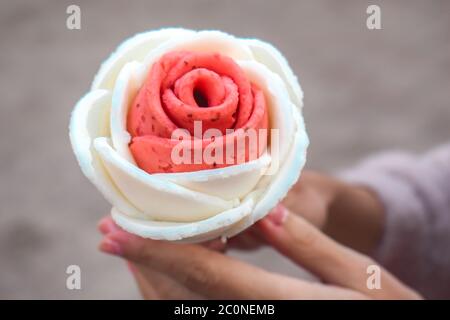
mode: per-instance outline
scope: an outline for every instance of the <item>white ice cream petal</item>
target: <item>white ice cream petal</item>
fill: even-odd
[[[149,31],[137,34],[123,42],[102,64],[94,79],[91,89],[105,89],[112,90],[118,75],[123,66],[130,61],[142,61],[146,55],[162,43],[177,37],[184,37],[195,33],[195,31],[181,28],[168,28],[164,29]]]
[[[94,145],[110,175],[117,186],[127,198],[132,203],[146,215],[153,219],[165,221],[196,221],[210,217],[223,211],[231,208],[239,204],[239,200],[235,199],[228,201],[213,196],[190,190],[164,179],[157,178],[125,160],[112,148],[107,138],[98,138],[94,141]]]
[[[296,133],[288,155],[283,162],[277,174],[270,179],[270,183],[256,205],[253,214],[255,221],[259,220],[280,202],[284,198],[291,187],[295,184],[299,177],[302,169],[306,162],[306,151],[309,144],[309,140],[305,130],[304,122],[299,113],[295,111],[293,120],[297,123],[298,129]],[[264,185],[264,181],[260,181],[260,185]]]
[[[302,91],[297,78],[290,67],[286,59],[281,52],[269,43],[256,39],[242,39],[251,49],[256,60],[267,67],[272,71],[278,74],[286,84],[288,88],[292,101],[301,108],[303,105],[303,91]]]
[[[153,64],[164,54],[173,51],[180,50],[184,50],[196,52],[217,52],[237,60],[252,60],[253,56],[252,51],[241,41],[233,36],[220,31],[210,30],[187,34],[181,37],[177,37],[167,41],[148,53],[143,62],[146,72],[148,72]]]
[[[271,159],[269,154],[265,153],[258,159],[242,164],[215,169],[205,170],[195,172],[173,173],[154,174],[155,177],[168,180],[192,190],[219,197],[225,200],[231,200],[237,198],[241,199],[253,189],[267,169],[270,164]]]
[[[116,150],[119,155],[131,163],[136,164],[129,148],[129,144],[131,140],[131,136],[127,129],[127,116],[129,108],[143,82],[142,65],[139,63],[134,61],[126,64],[120,72],[113,91],[110,120],[111,126],[111,137],[114,149]]]
[[[112,209],[112,216],[115,222],[121,227],[127,231],[145,238],[150,238],[158,240],[165,240],[176,241],[181,240],[184,242],[201,242],[217,238],[224,234],[228,229],[239,223],[242,219],[251,214],[254,204],[253,199],[249,198],[238,206],[234,208],[226,210],[212,217],[196,222],[168,222],[149,220],[143,220],[130,217],[115,208]]]
[[[269,113],[269,121],[271,129],[277,129],[279,134],[279,155],[272,155],[272,160],[276,156],[280,159],[284,159],[288,152],[288,149],[296,129],[296,124],[292,121],[293,113],[298,111],[291,101],[286,86],[279,76],[271,71],[265,66],[260,63],[253,61],[238,61],[238,63],[244,71],[252,83],[254,83],[260,87],[264,92]]]
[[[230,238],[238,234],[256,222],[252,210],[252,214],[246,216],[237,223],[236,223],[229,228],[223,232],[223,236],[227,237],[225,238]],[[257,188],[251,191],[243,200],[243,202],[251,200],[256,206],[256,204],[258,200],[265,191],[265,188]],[[254,211],[254,206],[253,209]]]
[[[73,150],[77,158],[79,164],[83,172],[86,176],[99,190],[108,201],[113,204],[120,210],[127,213],[131,216],[138,217],[142,217],[142,214],[131,204],[127,201],[121,193],[114,185],[92,145],[95,138],[109,135],[109,115],[111,100],[111,96],[109,92],[105,90],[96,90],[90,92],[79,101],[72,112],[69,129],[69,133]]]

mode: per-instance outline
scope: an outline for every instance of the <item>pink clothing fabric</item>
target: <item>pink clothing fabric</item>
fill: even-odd
[[[425,298],[440,299],[450,299],[450,143],[439,147],[423,155],[415,155],[403,152],[393,152],[381,154],[370,158],[356,167],[341,173],[341,177],[350,182],[371,188],[379,197],[385,208],[385,228],[380,244],[372,256],[380,263],[404,282],[422,294]]]

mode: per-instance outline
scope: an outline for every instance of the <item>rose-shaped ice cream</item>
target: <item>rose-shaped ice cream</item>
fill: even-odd
[[[90,92],[78,102],[73,111],[70,126],[70,136],[73,148],[83,172],[102,193],[113,206],[112,216],[118,225],[128,231],[144,237],[168,240],[202,241],[222,236],[229,237],[241,231],[266,215],[285,195],[298,178],[306,159],[307,138],[301,113],[302,103],[302,92],[296,78],[281,53],[267,43],[254,39],[239,39],[218,31],[194,31],[183,29],[164,29],[136,35],[123,43],[103,64],[95,78]],[[208,144],[228,145],[225,138],[231,136],[238,141],[249,128],[258,129],[265,128],[276,131],[276,135],[260,136],[256,157],[249,157],[249,148],[244,148],[245,160],[231,164],[223,163],[180,164],[173,161],[173,147],[187,142],[192,150],[205,150]],[[195,137],[193,122],[197,120],[203,124],[201,134],[210,129],[217,129],[225,135],[221,137]],[[181,142],[173,138],[173,131],[180,128],[185,129],[191,136]]]

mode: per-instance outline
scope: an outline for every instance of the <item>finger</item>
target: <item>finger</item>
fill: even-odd
[[[142,265],[132,263],[128,261],[127,264],[129,269],[133,276],[144,299],[150,300],[153,299],[199,299],[200,297],[166,276]],[[118,230],[122,230],[115,223],[110,216],[108,216],[101,219],[98,224],[98,228],[102,234],[106,234]]]
[[[214,299],[223,299],[227,298],[240,299],[299,299],[303,298],[314,299],[323,299],[364,298],[364,296],[351,290],[310,283],[274,274],[247,264],[197,245],[178,244],[144,239],[119,230],[108,234],[105,239],[108,243],[113,242],[119,250],[114,252],[106,251],[102,241],[101,249],[109,253],[118,254],[127,259],[131,260],[136,264],[155,270],[160,273],[202,296]]]
[[[133,276],[144,299],[150,300],[153,299],[200,299],[201,297],[195,294],[171,279],[151,269],[141,265],[132,263],[128,261],[127,264],[129,269]],[[98,224],[98,228],[101,233],[105,235],[114,231],[121,230],[120,226],[117,226],[110,216],[108,216],[101,219]],[[115,247],[115,243],[109,243],[105,244],[110,246]]]
[[[234,249],[246,251],[250,251],[255,250],[261,247],[265,244],[263,239],[259,236],[257,231],[254,227],[250,227],[250,228],[239,234],[233,237],[228,239],[228,247]]]
[[[120,228],[113,220],[110,216],[108,216],[101,219],[98,224],[98,230],[104,235],[117,230],[120,230]],[[202,245],[212,250],[217,250],[215,251],[223,252],[226,250],[227,246],[227,240],[220,239],[217,239],[213,240],[202,243]]]
[[[104,235],[110,232],[121,229],[118,227],[110,216],[106,216],[100,220],[97,226],[98,230]]]
[[[164,274],[156,271],[141,264],[137,264],[128,262],[129,268],[133,275],[140,291],[144,299],[148,300],[157,299],[168,299],[183,300],[188,299],[192,300],[197,299],[203,299],[200,295],[196,294]]]
[[[311,224],[301,217],[289,213],[287,209],[282,206],[278,206],[275,214],[286,217],[284,223],[280,223],[273,219],[269,218],[261,220],[258,225],[262,235],[270,244],[283,254],[298,264],[309,270],[328,283],[353,289],[376,298],[394,298],[398,297],[417,298],[417,294],[399,281],[387,271],[380,267],[380,277],[382,289],[378,290],[370,289],[367,283],[369,266],[377,265],[375,261],[366,256],[341,245],[325,235]]]
[[[327,209],[333,197],[337,182],[329,178],[317,173],[309,171],[304,171],[299,180],[288,193],[287,197],[283,200],[283,204],[288,208],[292,210],[295,215],[300,215],[317,227],[321,228],[324,226],[327,219]]]
[[[154,287],[152,285],[144,276],[141,272],[136,265],[130,262],[127,262],[129,270],[130,270],[134,278],[140,292],[142,296],[145,300],[151,300],[158,299],[160,298]]]
[[[262,270],[257,269],[236,260],[229,260],[228,257],[200,246],[173,243],[144,239],[119,230],[108,234],[100,244],[100,250],[121,256],[134,262],[165,274],[189,289],[208,297],[219,298],[233,297],[237,298],[256,297],[256,291],[252,289],[256,282],[244,278],[242,274],[250,274],[250,278],[266,273]]]
[[[256,226],[252,226],[240,234],[233,237],[228,240],[229,247],[240,250],[254,250],[259,248],[267,244],[265,240],[261,235],[259,230]],[[268,214],[267,218],[272,220],[275,224],[282,224],[285,218],[282,211],[273,210],[272,212]]]
[[[225,252],[227,248],[227,240],[225,239],[216,239],[203,243],[202,245],[211,250],[214,250],[220,252]]]

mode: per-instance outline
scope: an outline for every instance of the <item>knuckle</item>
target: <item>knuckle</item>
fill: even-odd
[[[298,247],[308,249],[312,249],[316,247],[316,244],[318,240],[318,236],[316,231],[309,228],[303,228],[305,229],[295,235],[295,242]]]
[[[360,254],[359,259],[360,259],[360,263],[365,269],[366,271],[369,266],[378,266],[379,268],[379,263],[378,263],[370,257],[362,254]]]

